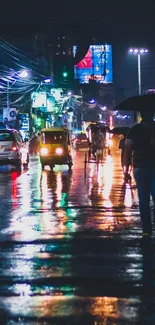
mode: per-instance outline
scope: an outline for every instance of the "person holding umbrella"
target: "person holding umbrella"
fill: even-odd
[[[126,137],[127,135],[124,131],[123,136],[120,140],[119,142],[118,149],[121,150],[121,164],[124,175],[124,182],[126,183],[131,182],[131,177],[129,173],[124,173],[124,159],[125,147]]]
[[[112,133],[114,135],[122,135],[121,139],[119,141],[118,148],[121,152],[121,165],[123,173],[124,173],[124,158],[125,146],[125,142],[127,134],[129,130],[129,127],[123,126],[119,126],[121,127],[116,127],[111,130],[110,133]],[[131,183],[131,176],[129,174],[125,174],[124,177],[124,179],[125,183],[130,181]]]
[[[150,206],[150,194],[152,197],[155,205],[155,123],[153,120],[154,112],[154,108],[148,106],[139,110],[142,119],[141,122],[131,127],[127,135],[125,144],[124,161],[124,172],[128,174],[129,164],[130,166],[132,155],[133,157],[132,161],[133,165],[133,172],[137,187],[139,200],[139,205],[141,221],[142,223],[143,237],[148,238],[152,235],[152,228]],[[154,208],[154,223],[155,221],[155,206]]]

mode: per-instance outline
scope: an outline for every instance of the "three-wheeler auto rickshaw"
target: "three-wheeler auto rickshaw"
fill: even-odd
[[[52,127],[50,128],[45,128],[41,130],[40,139],[40,159],[42,167],[42,171],[44,169],[45,165],[49,165],[51,169],[53,169],[55,165],[68,165],[69,169],[71,169],[73,164],[72,160],[70,142],[70,135],[69,131],[65,128],[61,127]]]

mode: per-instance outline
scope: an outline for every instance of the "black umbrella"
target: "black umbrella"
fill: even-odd
[[[111,129],[110,133],[119,135],[123,134],[121,135],[126,135],[129,130],[129,127],[124,127],[126,126],[122,127],[116,127],[112,129]]]
[[[155,94],[151,94],[147,95],[137,96],[131,97],[123,101],[119,104],[114,107],[113,109],[114,111],[118,110],[123,111],[140,111],[150,109],[155,111]]]
[[[99,123],[94,123],[96,124],[92,123],[90,124],[89,124],[86,130],[87,131],[89,131],[91,129],[92,132],[96,132],[99,128],[100,130],[101,128],[102,132],[110,132],[110,129],[108,125],[107,124]]]

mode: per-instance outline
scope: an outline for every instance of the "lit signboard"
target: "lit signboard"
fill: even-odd
[[[106,44],[104,45],[91,45],[88,50],[88,51],[85,56],[78,64],[74,66],[74,78],[79,80],[80,83],[89,83],[90,80],[94,80],[98,83],[112,83],[113,81],[112,64],[112,45],[108,45]],[[75,56],[77,50],[77,46],[73,46],[73,52]]]
[[[32,100],[32,107],[34,108],[38,108],[44,106],[45,108],[47,104],[46,99],[47,101],[46,92],[34,92],[34,94],[33,92],[31,96]]]

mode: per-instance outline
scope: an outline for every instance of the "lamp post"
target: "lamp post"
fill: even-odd
[[[148,49],[143,48],[137,49],[139,48],[130,48],[129,51],[130,55],[131,54],[137,55],[138,59],[138,92],[140,96],[142,92],[141,89],[141,55],[146,54],[148,53]]]
[[[40,84],[41,86],[44,85],[52,84],[53,86],[53,79],[51,78],[44,78],[46,79],[42,80]],[[48,101],[47,98],[48,100],[47,96],[48,98],[47,93],[47,87],[46,90],[46,109],[48,109],[47,105],[48,107]]]

